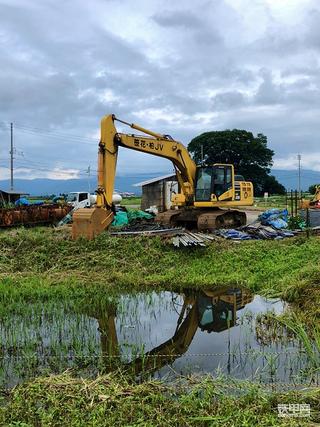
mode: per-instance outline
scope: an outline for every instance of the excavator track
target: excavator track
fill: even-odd
[[[212,231],[221,228],[236,228],[246,224],[246,212],[235,210],[224,210],[218,208],[214,210],[200,209],[195,209],[191,208],[189,209],[169,210],[165,212],[161,213],[156,216],[155,221],[167,226],[183,226],[189,229],[196,229],[200,231]]]
[[[241,226],[246,225],[246,216],[245,212],[240,211],[236,210],[229,210],[225,211],[221,210],[215,212],[205,213],[198,215],[197,227],[199,231],[212,231],[216,229],[225,228],[236,228]]]
[[[155,222],[168,226],[176,225],[176,218],[180,216],[181,212],[180,210],[169,209],[167,211],[157,214],[155,218]]]

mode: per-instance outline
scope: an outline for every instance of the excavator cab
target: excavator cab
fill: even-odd
[[[232,200],[232,196],[233,194],[229,192],[234,188],[234,170],[232,165],[216,164],[212,166],[198,166],[196,171],[195,190],[195,201],[199,201],[202,202],[206,201],[210,202],[213,198],[217,200],[221,197],[225,200],[227,199]],[[226,198],[222,196],[226,194]]]
[[[194,202],[195,207],[209,208],[218,207],[222,208],[224,207],[228,208],[234,206],[245,206],[253,204],[253,186],[251,182],[245,181],[243,177],[235,174],[233,165],[229,164],[214,164],[210,166],[197,166],[195,177]]]

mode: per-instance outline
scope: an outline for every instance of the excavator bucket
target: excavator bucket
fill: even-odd
[[[72,234],[72,238],[76,239],[80,237],[83,237],[90,240],[98,235],[110,225],[113,220],[113,212],[104,208],[100,207],[99,208],[95,207],[96,208],[83,208],[76,211],[73,215]]]

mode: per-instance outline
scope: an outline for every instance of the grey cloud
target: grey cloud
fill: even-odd
[[[280,105],[298,108],[304,106],[307,108],[319,106],[320,94],[320,78],[311,78],[308,76],[300,77],[291,82],[275,83],[271,73],[263,69],[262,74],[263,80],[254,96],[252,97],[251,101],[253,105]]]
[[[304,47],[307,49],[314,48],[318,50],[320,49],[320,10],[316,8],[313,8],[308,12],[307,17],[308,21],[307,22],[306,28],[304,32]]]
[[[64,42],[51,36],[49,27],[42,37],[42,30],[32,22],[33,14],[27,10],[10,7],[5,7],[5,13],[0,17],[7,22],[5,26],[8,36],[8,50],[11,46],[11,57],[2,46],[4,53],[2,63],[1,86],[0,99],[9,116],[13,114],[20,119],[43,122],[60,126],[68,122],[78,122],[83,115],[88,115],[91,119],[95,111],[101,111],[105,108],[99,100],[99,88],[94,87],[96,80],[92,75],[94,71],[106,69],[123,71],[130,65],[130,70],[137,70],[149,68],[148,62],[139,51],[131,48],[129,44],[106,31],[96,30],[94,36],[79,44],[77,40]],[[19,51],[32,53],[29,61],[22,61],[12,53],[17,51],[16,46],[20,46]],[[21,27],[20,32],[16,35],[13,31],[13,15]],[[80,94],[90,88],[94,90],[79,99]],[[10,85],[5,84],[13,75],[14,79]],[[42,58],[42,64],[39,64],[39,58]],[[107,86],[112,85],[112,79]],[[38,111],[36,116],[33,111]]]
[[[218,110],[226,110],[236,108],[238,108],[242,106],[245,106],[248,102],[246,98],[241,92],[237,91],[229,91],[221,93],[220,93],[216,95],[212,98],[212,103],[214,108]]]
[[[257,92],[255,96],[255,102],[259,104],[278,104],[282,102],[283,98],[283,92],[280,86],[274,84],[272,79],[272,75],[269,71],[265,70],[262,73],[263,81],[260,85]]]
[[[316,143],[312,137],[317,128],[320,82],[317,60],[319,31],[319,10],[313,11],[301,18],[303,28],[283,27],[271,17],[265,33],[257,37],[248,38],[241,13],[222,0],[211,2],[186,1],[179,9],[168,1],[152,0],[144,12],[143,0],[139,0],[136,11],[141,10],[137,24],[128,18],[131,2],[102,2],[93,0],[87,9],[80,0],[72,0],[68,2],[44,1],[27,7],[4,4],[0,1],[0,110],[1,120],[64,131],[80,135],[92,134],[98,131],[101,116],[109,112],[157,131],[171,134],[187,144],[192,137],[207,130],[239,127],[266,133],[272,146],[279,155],[287,154],[303,145],[315,151]],[[60,161],[66,167],[74,167],[73,158],[80,165],[96,162],[96,142],[75,146],[62,139],[46,145],[46,139],[17,131],[17,143],[33,158],[54,164]],[[97,21],[97,15],[103,6],[110,17],[114,12],[122,9],[126,22],[119,21],[119,29]],[[152,169],[159,159],[145,162],[145,157],[135,157],[137,170]],[[122,150],[120,166],[124,170],[128,167],[132,154],[129,150]],[[131,24],[137,30],[130,34],[125,31]],[[0,136],[8,139],[7,130],[0,130]],[[110,99],[100,97],[106,91],[111,93]],[[42,143],[46,150],[38,151]]]
[[[201,29],[203,26],[203,22],[193,13],[189,11],[184,10],[168,11],[169,10],[153,15],[152,19],[159,25],[163,27],[169,27],[167,28],[174,27],[172,28],[179,27],[183,27],[189,29]]]
[[[223,43],[223,39],[215,27],[214,22],[209,22],[205,19],[205,15],[201,14],[201,18],[195,13],[185,10],[176,10],[174,11],[166,11],[156,14],[152,17],[155,22],[162,27],[182,30],[185,32],[193,33],[193,40],[199,47],[199,44],[206,45],[214,45]]]

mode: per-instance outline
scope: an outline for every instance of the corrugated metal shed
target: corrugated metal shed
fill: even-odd
[[[169,174],[154,178],[135,184],[134,185],[135,187],[142,186],[142,192],[141,209],[144,210],[152,206],[156,206],[159,212],[163,212],[169,208],[171,204],[171,194],[174,186],[177,193],[178,187],[176,175],[171,173]]]
[[[11,190],[1,190],[0,188],[0,204],[9,203],[13,203],[17,200],[23,195],[28,195],[30,194],[23,191]]]
[[[29,193],[23,191],[13,190],[1,190],[0,188],[0,192],[12,195],[29,195]]]
[[[169,174],[154,178],[141,182],[132,185],[135,187],[142,187],[146,185],[147,185],[170,178],[173,180],[176,180],[176,175],[171,173],[172,174]]]

